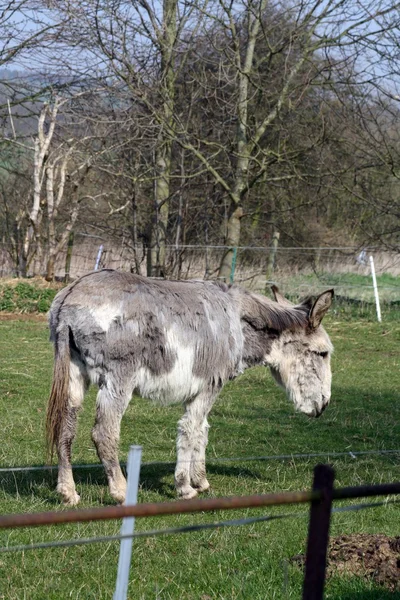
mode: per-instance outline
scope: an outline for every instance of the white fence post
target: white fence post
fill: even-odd
[[[96,259],[94,270],[97,271],[99,268],[102,255],[104,247],[102,243],[99,247],[98,252]]]
[[[133,538],[121,539],[116,586],[113,600],[126,600],[127,598],[132,549]],[[137,499],[141,461],[142,447],[131,445],[129,451],[127,465],[127,489],[125,505],[136,505]],[[123,519],[121,530],[121,535],[131,535],[134,531],[135,517],[128,517]]]
[[[381,314],[379,297],[377,284],[375,270],[373,257],[371,254],[370,256],[371,274],[372,276],[374,291],[376,306],[377,318],[378,322],[381,322]]]

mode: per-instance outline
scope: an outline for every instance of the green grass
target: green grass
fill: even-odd
[[[302,273],[296,274],[290,273],[286,276],[283,274],[279,274],[279,281],[282,282],[282,288],[287,294],[311,293],[315,293],[329,287],[333,287],[338,295],[347,297],[347,298],[361,301],[374,303],[374,294],[372,278],[370,274],[366,275],[357,273],[328,271],[327,272]],[[400,297],[400,277],[387,273],[376,276],[379,295],[382,303],[399,301]]]
[[[365,275],[354,273],[323,272],[319,273],[279,275],[279,282],[282,289],[288,297],[295,301],[300,297],[317,294],[328,288],[335,288],[335,304],[334,311],[337,317],[351,320],[355,318],[365,320],[376,321],[376,306],[371,275]],[[387,273],[377,276],[377,283],[382,314],[385,320],[398,321],[400,317],[400,278]]]
[[[365,322],[347,322],[332,318],[326,325],[335,345],[332,404],[320,419],[312,420],[295,413],[282,392],[273,384],[267,369],[253,369],[225,388],[212,412],[208,457],[235,457],[400,448],[400,326],[394,322],[383,325]],[[304,551],[308,518],[252,525],[245,527],[135,540],[128,598],[170,600],[293,599],[301,597],[302,572],[288,562],[290,557]],[[42,465],[44,461],[43,425],[52,367],[52,355],[45,322],[0,321],[0,466]],[[17,600],[110,599],[114,589],[118,555],[118,542],[62,549],[52,549],[0,555],[0,599]],[[208,470],[214,496],[224,496],[310,488],[314,459],[210,462]],[[120,457],[125,461],[130,443],[143,445],[143,461],[174,461],[176,423],[181,413],[180,407],[161,408],[139,399],[133,399],[123,420]],[[34,471],[26,473],[0,473],[0,514],[61,509],[55,490],[55,473]],[[337,486],[399,481],[399,455],[334,458]],[[103,522],[19,530],[0,530],[0,546],[119,533],[120,522]],[[333,515],[331,535],[362,532],[398,535],[400,511],[396,503],[384,507]],[[308,514],[305,505],[263,510],[246,510],[137,520],[136,529],[141,530],[210,522],[246,516],[292,512]],[[362,579],[335,576],[327,582],[326,598],[345,600],[382,600],[399,597]],[[173,464],[142,467],[139,502],[174,500]],[[83,507],[112,504],[101,468],[77,471],[76,476]],[[98,462],[89,436],[94,414],[95,393],[93,389],[85,402],[73,455],[75,464]]]

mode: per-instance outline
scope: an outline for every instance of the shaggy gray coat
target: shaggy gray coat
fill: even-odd
[[[279,365],[268,362],[268,356],[277,353],[282,336],[290,337],[294,344],[301,337],[316,341],[316,331],[328,304],[323,294],[313,306],[309,301],[294,307],[286,302],[272,301],[238,287],[213,282],[152,280],[140,276],[104,269],[83,277],[58,293],[50,310],[51,339],[55,347],[55,364],[53,386],[49,402],[47,424],[49,447],[56,447],[59,461],[59,475],[58,490],[68,504],[79,502],[71,472],[71,446],[75,433],[77,413],[89,384],[94,383],[99,387],[96,421],[92,436],[100,458],[105,466],[111,493],[116,500],[123,501],[125,496],[125,481],[119,466],[117,451],[121,419],[133,393],[166,404],[178,402],[184,403],[186,411],[178,426],[177,452],[178,456],[175,478],[178,493],[187,499],[208,488],[205,472],[205,454],[208,427],[207,416],[217,395],[226,381],[235,377],[250,365],[267,364],[279,371]],[[331,352],[330,339],[319,331],[325,344],[316,354]],[[314,399],[313,411],[321,412]],[[321,408],[330,400],[325,396]]]

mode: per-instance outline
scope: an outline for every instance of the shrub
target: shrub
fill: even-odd
[[[0,311],[23,313],[46,313],[49,309],[52,301],[58,290],[53,288],[42,288],[37,285],[26,282],[19,282],[15,285],[9,283],[0,285]]]

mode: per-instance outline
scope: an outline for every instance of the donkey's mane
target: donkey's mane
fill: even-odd
[[[240,299],[242,319],[251,324],[257,330],[272,329],[278,332],[308,327],[308,317],[310,309],[310,304],[306,302],[296,306],[283,306],[269,299],[257,294],[241,289]]]
[[[292,307],[285,307],[278,304],[268,305],[268,310],[271,321],[271,327],[279,331],[297,329],[306,327],[308,324],[309,307],[303,304]]]

